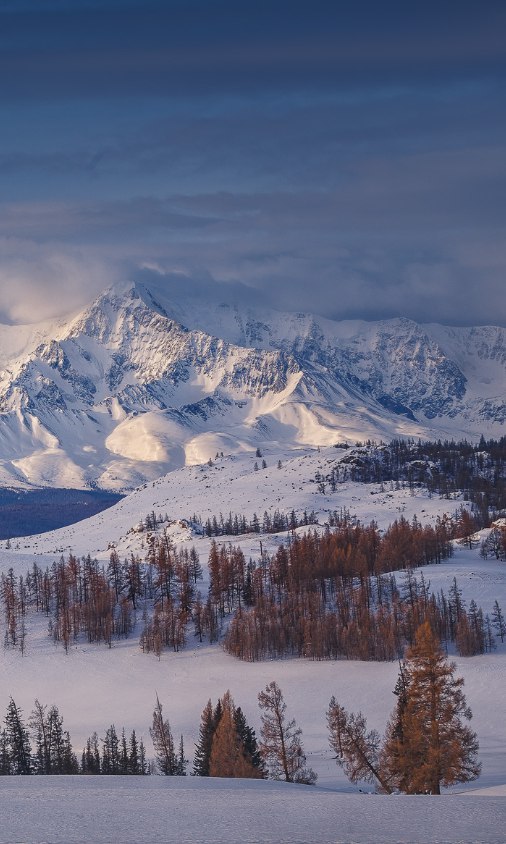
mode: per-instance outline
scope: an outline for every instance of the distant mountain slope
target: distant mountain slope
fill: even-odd
[[[109,289],[70,322],[35,327],[32,336],[26,327],[2,327],[0,335],[0,483],[127,489],[187,463],[202,463],[217,452],[235,453],[268,441],[288,445],[322,445],[368,438],[501,435],[506,427],[506,330],[497,327],[451,328],[435,325],[421,326],[404,319],[376,322],[336,322],[304,314],[287,314],[201,300],[190,295],[171,299],[164,289],[128,284]]]

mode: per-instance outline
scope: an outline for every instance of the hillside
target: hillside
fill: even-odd
[[[188,754],[191,758],[202,709],[210,696],[215,702],[228,687],[255,729],[259,727],[258,692],[274,678],[282,688],[290,711],[302,728],[309,762],[319,775],[319,786],[355,792],[333,760],[326,736],[325,711],[332,693],[347,707],[365,712],[370,726],[382,731],[392,707],[397,667],[396,662],[318,661],[298,659],[245,663],[224,653],[220,644],[199,643],[190,630],[186,647],[176,653],[166,650],[159,656],[142,653],[137,642],[143,616],[140,609],[131,637],[112,641],[112,648],[80,640],[66,653],[50,641],[45,615],[29,616],[25,655],[7,648],[2,659],[0,709],[5,707],[11,694],[27,714],[36,696],[43,702],[57,702],[78,751],[94,729],[102,736],[107,725],[114,721],[119,728],[134,729],[149,743],[148,731],[156,690],[164,704],[175,734],[183,733]],[[382,489],[380,484],[343,483],[335,492],[319,493],[314,474],[335,462],[339,449],[303,450],[296,457],[286,452],[265,452],[266,469],[254,470],[255,454],[238,455],[213,461],[213,466],[184,467],[142,487],[106,511],[86,521],[54,532],[12,541],[11,549],[0,549],[0,568],[24,574],[34,561],[40,566],[50,565],[71,550],[80,555],[89,553],[107,563],[113,542],[120,557],[147,553],[146,532],[135,529],[151,511],[169,516],[168,535],[179,548],[195,546],[205,565],[211,540],[194,532],[187,521],[195,515],[204,517],[231,509],[251,515],[279,507],[299,513],[314,510],[320,520],[336,509],[345,508],[365,522],[375,518],[383,529],[400,514],[410,521],[416,513],[421,522],[432,522],[444,513],[451,515],[463,502],[439,498],[419,488]],[[458,673],[465,677],[465,692],[474,714],[473,725],[479,736],[483,773],[478,785],[485,787],[506,784],[506,733],[499,703],[506,691],[506,647],[498,639],[496,652],[457,660]],[[506,571],[502,562],[479,557],[479,549],[456,546],[454,557],[438,565],[425,566],[423,573],[432,590],[448,590],[455,576],[468,605],[472,598],[489,614],[496,599],[506,607]],[[260,542],[265,552],[276,551],[285,534],[248,534],[231,539],[249,556],[260,557]],[[209,580],[206,568],[199,589],[205,594]]]

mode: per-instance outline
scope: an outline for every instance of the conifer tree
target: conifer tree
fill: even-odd
[[[47,707],[42,705],[36,698],[33,710],[29,719],[29,723],[34,735],[36,748],[33,763],[33,769],[36,774],[52,774],[50,747],[49,726],[47,722]]]
[[[400,758],[405,739],[404,734],[405,727],[404,718],[408,701],[408,694],[410,679],[410,674],[406,664],[400,664],[399,675],[393,692],[397,697],[397,703],[387,725],[384,742],[380,754],[380,766],[381,776],[388,787],[383,786],[383,790],[389,790],[394,787],[401,791],[406,791],[408,781],[407,772],[400,773]]]
[[[477,760],[478,743],[476,735],[465,722],[473,717],[462,692],[463,678],[454,678],[455,664],[447,662],[437,639],[428,621],[418,627],[414,645],[408,649],[406,656],[410,678],[405,708],[402,714],[402,742],[395,736],[390,736],[384,748],[384,755],[392,772],[407,793],[421,793],[440,794],[440,787],[473,780],[479,775],[481,767]]]
[[[237,707],[234,712],[234,721],[237,733],[239,737],[244,752],[246,756],[257,770],[262,777],[266,777],[266,772],[265,765],[260,752],[255,732],[248,724],[241,708]]]
[[[11,697],[7,710],[5,721],[6,742],[8,749],[10,765],[10,773],[16,775],[27,775],[32,773],[31,749],[29,735],[28,731],[22,719],[22,713]]]
[[[139,760],[140,774],[145,775],[150,773],[149,765],[146,758],[146,753],[144,744],[142,738],[139,744]]]
[[[139,745],[137,739],[135,730],[133,730],[130,737],[128,751],[128,772],[133,775],[136,775],[144,773],[141,769],[139,753]]]
[[[261,778],[262,774],[246,753],[236,726],[234,702],[228,690],[221,700],[222,714],[213,737],[209,766],[210,776],[222,777],[253,778]]]
[[[98,736],[95,731],[87,740],[86,745],[83,751],[81,759],[81,773],[86,774],[101,774],[101,766],[100,753],[98,741]]]
[[[463,679],[454,677],[455,663],[448,663],[428,621],[417,629],[414,645],[406,653],[407,666],[403,667],[395,691],[398,697],[397,706],[390,719],[381,750],[377,731],[366,732],[366,722],[362,714],[347,713],[332,697],[328,715],[331,745],[338,755],[337,762],[342,765],[350,781],[377,780],[382,790],[389,793],[397,789],[409,794],[440,794],[440,787],[473,780],[479,775],[481,766],[477,761],[478,742],[475,734],[464,721],[472,718],[462,690]]]
[[[204,709],[201,716],[201,722],[199,730],[199,738],[196,745],[193,770],[193,775],[198,776],[210,776],[209,769],[212,744],[214,733],[221,717],[221,702],[219,702],[214,712],[211,700],[209,700]]]
[[[9,775],[11,771],[10,768],[10,762],[9,747],[7,739],[7,735],[5,729],[0,730],[0,776]]]
[[[183,741],[183,737],[181,734],[180,739],[179,748],[177,756],[175,775],[180,776],[186,776],[186,767],[188,763],[188,759],[185,758],[184,745]]]
[[[155,760],[160,773],[169,776],[176,775],[177,767],[177,759],[174,746],[174,742],[169,722],[163,718],[162,706],[157,695],[155,708],[153,714],[153,721],[150,733],[152,739],[155,752]]]
[[[119,741],[116,730],[115,725],[113,724],[107,729],[103,744],[101,767],[101,773],[108,775],[115,775],[120,773],[120,764]]]
[[[49,741],[50,764],[51,772],[55,774],[60,774],[64,773],[65,735],[63,728],[63,719],[56,705],[52,705],[49,710],[47,718]]]
[[[130,766],[129,755],[126,738],[125,731],[123,727],[121,737],[119,753],[119,774],[126,775],[130,773]]]
[[[306,759],[300,738],[302,731],[297,727],[294,719],[288,721],[286,717],[286,707],[281,690],[275,682],[271,682],[258,696],[259,705],[263,712],[262,716],[261,737],[260,751],[272,778],[293,782],[313,785],[318,777],[311,768],[306,767]]]
[[[366,720],[362,713],[349,713],[340,705],[333,696],[330,701],[327,717],[329,732],[329,742],[336,755],[336,763],[340,765],[351,782],[356,783],[360,781],[371,782],[378,781],[383,791],[390,794],[392,790],[381,772],[379,759],[380,753],[380,737],[376,730],[367,731]]]
[[[492,626],[494,627],[497,636],[500,636],[502,643],[506,634],[506,624],[504,616],[496,598],[494,605],[492,613]]]
[[[74,775],[79,773],[79,764],[76,756],[72,748],[69,731],[65,731],[63,735],[63,743],[62,764],[61,773],[69,775],[70,774]]]

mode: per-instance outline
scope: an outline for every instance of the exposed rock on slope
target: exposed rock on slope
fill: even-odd
[[[171,302],[169,295],[136,284],[106,290],[91,306],[67,323],[35,330],[31,348],[26,327],[3,332],[0,380],[0,482],[82,487],[95,484],[112,490],[129,488],[188,462],[202,462],[217,453],[240,451],[268,440],[297,445],[329,444],[337,441],[398,436],[458,436],[501,435],[506,417],[506,331],[493,327],[459,328],[420,326],[405,319],[377,322],[334,322],[313,316],[244,309],[190,298]]]

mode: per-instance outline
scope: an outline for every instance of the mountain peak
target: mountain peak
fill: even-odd
[[[185,463],[204,462],[218,451],[229,453],[251,449],[270,441],[289,447],[325,445],[337,442],[410,436],[418,437],[502,435],[506,418],[506,330],[489,328],[447,329],[441,326],[420,326],[406,318],[373,323],[354,321],[338,322],[307,314],[289,314],[202,295],[179,275],[172,284],[150,279],[112,285],[69,324],[48,331],[0,373],[0,481],[10,485],[19,481],[60,486],[97,486],[125,490]],[[11,335],[12,348],[23,349],[23,340]]]

